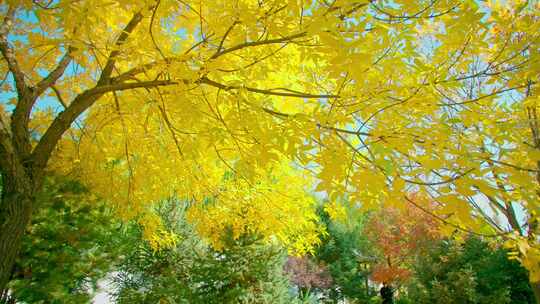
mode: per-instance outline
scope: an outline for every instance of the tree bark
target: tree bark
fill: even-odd
[[[0,203],[0,291],[6,290],[9,281],[13,266],[18,256],[25,230],[30,221],[33,209],[34,199],[32,183],[28,177],[10,176],[4,173],[3,178],[1,202]]]

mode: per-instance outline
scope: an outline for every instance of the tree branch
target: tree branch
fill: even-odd
[[[227,37],[234,27],[236,25],[239,23],[236,19],[226,31],[223,36],[218,47],[216,54],[220,52],[222,50],[223,46],[224,43]]]
[[[7,13],[0,27],[0,51],[7,63],[8,68],[13,75],[18,94],[21,96],[24,95],[27,88],[24,79],[24,75],[17,62],[13,48],[8,41],[8,36],[10,31],[12,27],[16,9],[12,6],[9,6]]]
[[[124,28],[114,44],[115,50],[111,52],[101,74],[98,84],[102,84],[106,83],[110,81],[110,77],[113,71],[117,58],[120,53],[119,49],[126,41],[129,36],[134,30],[138,24],[142,21],[143,17],[142,12],[140,11],[135,14]]]
[[[214,55],[209,58],[211,59],[215,59],[221,56],[234,51],[249,47],[264,45],[280,43],[288,42],[297,38],[303,37],[307,35],[307,32],[302,32],[293,35],[287,36],[280,38],[273,39],[269,39],[258,41],[247,42],[225,49],[217,51]]]
[[[400,177],[402,180],[408,183],[419,185],[428,186],[432,186],[441,185],[453,182],[465,176],[469,173],[475,170],[472,168],[464,172],[456,175],[445,180],[440,181],[436,182],[429,182],[410,180],[405,178],[401,176]]]
[[[151,62],[137,66],[115,77],[111,78],[111,82],[122,82],[129,79],[150,69],[151,69],[156,66],[162,64],[167,64],[175,60],[180,59],[182,59],[179,57],[167,57],[162,60],[156,61]]]
[[[163,58],[167,61],[166,57],[157,43],[153,34],[153,26],[155,18],[158,8],[160,4],[160,0],[157,0],[155,6],[154,6],[150,22],[149,29],[149,34],[154,45],[154,46],[162,57]]]
[[[325,94],[320,95],[307,93],[297,92],[290,92],[292,91],[282,92],[276,91],[276,89],[261,89],[243,86],[230,86],[216,82],[204,76],[200,80],[196,81],[201,84],[205,84],[219,88],[226,91],[235,90],[239,90],[244,89],[250,92],[267,95],[303,98],[339,98],[339,95]]]
[[[315,125],[319,128],[320,128],[332,131],[339,133],[343,133],[352,135],[363,136],[373,136],[372,134],[365,132],[356,131],[339,128],[321,124],[322,123],[314,122]],[[295,116],[289,114],[280,112],[263,107],[262,106],[262,110],[267,113],[278,117],[284,119],[289,118]]]
[[[150,88],[162,86],[166,86],[178,84],[179,83],[174,81],[168,80],[154,80],[152,81],[145,81],[125,83],[114,83],[109,85],[105,85],[97,86],[87,91],[88,94],[95,95],[102,94],[113,91],[120,91],[139,88]]]
[[[39,96],[46,90],[54,85],[54,84],[63,74],[72,59],[71,54],[74,49],[70,47],[66,53],[55,68],[34,87],[26,88],[23,95],[19,93],[18,103],[12,115],[12,124],[13,140],[18,151],[25,158],[30,155],[31,147],[29,137],[28,126],[32,109]]]
[[[69,47],[66,53],[61,59],[57,66],[45,77],[36,85],[34,93],[36,97],[41,95],[44,91],[53,86],[56,82],[64,73],[67,67],[73,59],[72,54],[75,49],[73,47]]]
[[[9,70],[13,76],[18,96],[17,106],[13,112],[11,119],[11,135],[13,143],[13,147],[23,160],[28,155],[31,148],[27,129],[29,113],[28,107],[30,109],[34,98],[32,92],[25,83],[24,75],[17,61],[14,50],[8,40],[8,36],[13,24],[16,10],[13,6],[9,6],[5,17],[0,27],[0,51],[7,64]]]
[[[61,138],[64,132],[68,130],[73,122],[86,110],[107,92],[139,88],[155,87],[156,86],[174,84],[168,81],[153,81],[133,83],[111,83],[111,75],[115,65],[117,57],[120,53],[119,48],[125,43],[129,36],[143,19],[142,11],[135,13],[118,37],[114,45],[115,50],[111,52],[104,67],[96,86],[83,92],[76,97],[66,109],[55,118],[31,154],[31,157],[38,172],[45,168],[52,152]],[[63,64],[69,64],[67,57]]]
[[[51,88],[54,93],[56,96],[59,102],[63,107],[65,110],[68,106],[64,100],[62,96],[60,91],[59,90],[56,86],[52,85]]]
[[[129,83],[119,83],[108,85],[99,85],[80,94],[75,98],[67,108],[56,117],[39,142],[32,153],[32,157],[36,168],[43,169],[46,165],[49,158],[57,143],[60,139],[63,133],[69,129],[71,125],[78,117],[101,97],[106,93],[114,91],[120,91],[138,88],[148,88],[178,84],[176,82],[165,80],[156,80],[152,81]]]
[[[416,203],[406,195],[404,195],[405,200],[417,208],[436,219],[440,221],[444,224],[452,227],[458,230],[466,233],[484,237],[498,237],[507,234],[509,234],[504,232],[492,234],[488,234],[480,233],[470,230],[465,229],[460,226],[450,222],[446,219],[440,216],[439,216]]]

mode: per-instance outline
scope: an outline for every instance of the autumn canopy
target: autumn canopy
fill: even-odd
[[[0,74],[1,78],[0,165],[2,180],[2,199],[0,207],[0,290],[6,283],[22,237],[34,211],[41,206],[34,200],[48,174],[63,174],[82,181],[96,196],[107,200],[123,220],[137,219],[145,228],[145,236],[157,249],[175,241],[175,235],[163,228],[151,204],[174,195],[193,204],[188,216],[217,249],[221,246],[219,234],[228,228],[236,235],[252,231],[282,241],[295,253],[309,252],[317,244],[320,231],[316,223],[311,192],[318,191],[332,202],[344,200],[367,209],[383,206],[399,209],[412,207],[438,223],[445,235],[464,232],[506,241],[529,272],[531,282],[540,285],[540,120],[537,113],[540,106],[540,7],[532,1],[412,0],[382,1],[368,0],[304,1],[262,0],[32,1],[9,0],[0,5]]]

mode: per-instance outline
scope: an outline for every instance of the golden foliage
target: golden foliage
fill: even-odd
[[[427,195],[441,207],[437,215],[454,228],[510,239],[508,231],[515,230],[532,249],[538,247],[538,226],[528,230],[520,227],[538,211],[540,141],[538,106],[540,9],[527,1],[422,0],[374,1],[223,0],[209,1],[176,0],[146,1],[109,0],[65,1],[8,1],[8,5],[17,8],[12,33],[25,39],[9,39],[15,56],[0,65],[0,73],[11,71],[16,78],[36,86],[44,71],[53,70],[65,53],[73,58],[63,75],[37,104],[57,98],[64,104],[50,115],[35,107],[30,123],[37,165],[48,159],[49,147],[57,147],[48,168],[78,176],[97,194],[111,201],[125,219],[138,217],[153,232],[161,230],[151,215],[152,203],[175,193],[199,205],[191,211],[193,221],[200,221],[200,231],[219,247],[219,230],[230,225],[236,233],[254,230],[266,237],[275,236],[302,253],[318,242],[309,197],[304,192],[311,179],[302,180],[300,170],[314,174],[318,190],[325,192],[333,202],[346,195],[351,202],[369,208],[385,202],[403,202],[403,196],[412,191]],[[529,269],[539,269],[537,255],[524,250],[524,262]],[[2,91],[14,97],[15,86],[10,82]],[[227,172],[234,172],[235,179],[223,179]],[[62,141],[56,143],[56,134],[64,134]],[[268,172],[280,176],[273,181]],[[5,103],[6,110],[16,106]],[[3,3],[2,14],[8,11]]]

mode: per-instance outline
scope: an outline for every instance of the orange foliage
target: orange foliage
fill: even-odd
[[[433,241],[442,238],[438,231],[439,222],[432,216],[426,212],[410,204],[405,207],[400,209],[393,207],[385,206],[371,214],[369,219],[365,227],[364,232],[367,237],[372,243],[377,253],[377,261],[372,270],[372,279],[377,282],[385,282],[389,283],[394,282],[404,281],[411,275],[411,271],[408,267],[408,262],[427,249]],[[434,209],[434,205],[427,199],[416,194],[412,199],[418,204],[421,205],[429,212]]]

